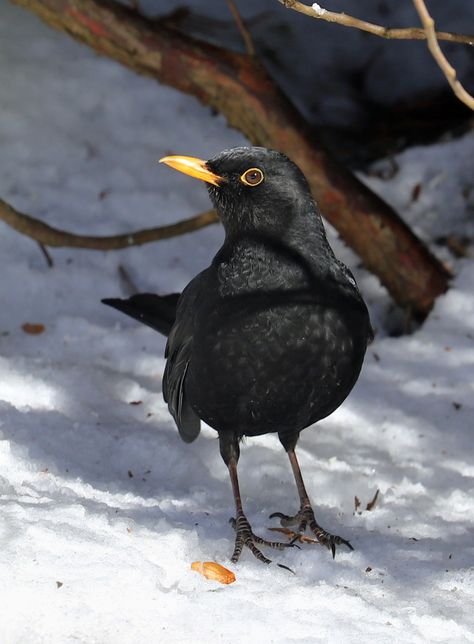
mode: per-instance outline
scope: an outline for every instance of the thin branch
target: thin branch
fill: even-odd
[[[414,27],[404,28],[388,28],[356,18],[344,13],[331,12],[321,7],[316,3],[311,6],[303,4],[297,0],[277,0],[286,7],[316,19],[319,19],[345,26],[358,29],[386,39],[417,40],[423,40],[428,39],[424,29]],[[449,32],[435,32],[437,39],[466,44],[474,46],[474,35],[466,35]]]
[[[218,221],[217,215],[214,210],[207,211],[190,219],[182,220],[174,224],[157,227],[114,236],[99,237],[78,235],[59,229],[54,228],[35,218],[16,210],[0,198],[0,219],[19,232],[46,246],[81,248],[96,250],[116,250],[140,245],[173,237],[197,230]]]
[[[241,16],[235,4],[234,0],[228,0],[227,3],[234,19],[236,23],[238,29],[243,39],[246,51],[249,56],[255,56],[256,52],[252,37]]]
[[[438,42],[438,37],[434,25],[434,21],[429,13],[423,0],[413,0],[416,9],[419,15],[425,30],[428,47],[433,57],[442,71],[456,96],[474,112],[474,97],[467,92],[457,78],[456,70],[450,64],[444,55]]]

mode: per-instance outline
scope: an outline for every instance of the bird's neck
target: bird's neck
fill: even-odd
[[[323,279],[334,257],[321,224],[321,228],[298,232],[288,230],[284,236],[276,236],[261,230],[256,230],[227,235],[224,244],[214,259],[214,264],[217,268],[221,290],[225,294],[246,292],[254,290],[295,289],[305,289],[313,287],[317,281]]]

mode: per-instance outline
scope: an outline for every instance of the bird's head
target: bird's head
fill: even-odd
[[[303,216],[315,216],[315,209],[309,187],[304,176],[297,166],[285,155],[279,152],[260,147],[239,147],[224,151],[207,161],[191,157],[179,156],[169,156],[159,160],[173,168],[207,183],[211,199],[222,221],[227,233],[251,231],[267,232],[279,236],[289,229],[294,219]]]

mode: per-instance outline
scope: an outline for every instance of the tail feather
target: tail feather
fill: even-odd
[[[180,294],[176,293],[163,296],[159,296],[151,293],[135,294],[128,299],[110,298],[101,300],[103,303],[114,308],[147,325],[164,335],[168,336],[175,320],[177,304]]]

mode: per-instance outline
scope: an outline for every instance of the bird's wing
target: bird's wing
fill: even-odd
[[[344,286],[348,289],[354,301],[366,314],[367,326],[367,344],[371,344],[374,339],[374,331],[370,321],[370,318],[367,307],[363,299],[354,276],[348,267],[344,263],[339,260],[336,260],[336,265],[338,269],[338,275],[336,278],[340,285]]]
[[[181,294],[172,294],[165,296],[160,296],[150,293],[137,294],[127,299],[114,298],[102,300],[102,302],[134,318],[156,330],[168,337],[165,355],[167,361],[163,378],[163,396],[176,423],[181,437],[186,442],[191,442],[197,437],[200,431],[200,419],[193,411],[186,397],[185,388],[185,381],[191,355],[193,335],[193,316],[194,306],[200,290],[201,275],[198,275]]]
[[[190,362],[192,353],[194,329],[194,317],[196,306],[202,292],[203,286],[206,282],[207,271],[203,271],[192,280],[183,292],[179,300],[176,315],[176,319],[169,335],[165,353],[167,361],[163,378],[163,396],[175,421],[182,439],[186,442],[192,442],[198,435],[200,431],[200,420],[193,410],[186,395],[186,377]]]

